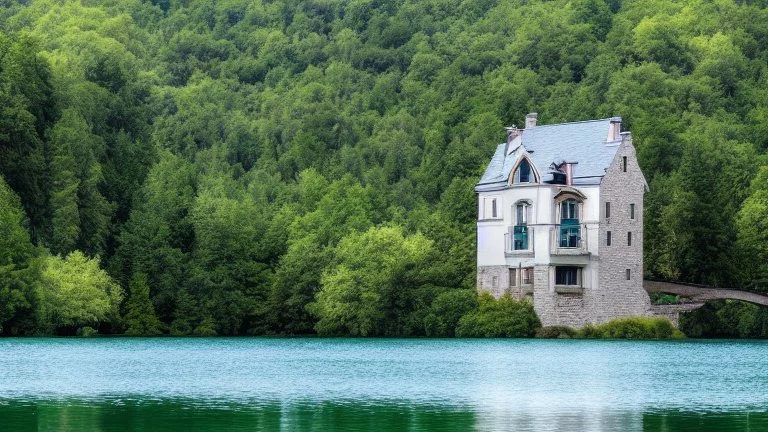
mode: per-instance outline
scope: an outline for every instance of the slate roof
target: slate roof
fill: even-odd
[[[552,163],[560,163],[564,161],[577,163],[573,168],[573,186],[586,185],[599,185],[606,169],[612,161],[621,141],[606,142],[611,121],[621,121],[620,117],[603,119],[548,125],[541,125],[523,130],[521,135],[522,147],[515,149],[517,140],[513,141],[508,148],[506,143],[499,144],[483,175],[475,188],[477,192],[503,189],[507,187],[507,180],[514,165],[524,150],[528,151],[531,160],[545,182],[551,177]]]

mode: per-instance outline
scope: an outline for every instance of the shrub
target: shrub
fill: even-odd
[[[98,331],[95,329],[89,326],[85,326],[80,328],[79,328],[75,334],[79,337],[92,337],[97,335]]]
[[[680,303],[680,299],[678,295],[674,295],[662,293],[652,293],[650,294],[652,304],[659,305],[663,305],[678,304]]]
[[[461,337],[533,337],[536,331],[541,325],[530,301],[518,301],[507,295],[495,300],[489,293],[484,293],[478,297],[479,306],[477,310],[471,311],[461,318],[456,329],[456,336]]]
[[[619,339],[666,339],[681,338],[685,337],[681,331],[675,328],[668,319],[659,317],[632,317],[628,318],[616,319],[600,325],[587,325],[582,328],[579,333],[579,337],[586,338]]]
[[[424,323],[425,335],[433,337],[453,337],[457,326],[461,318],[469,312],[478,308],[478,295],[474,290],[462,289],[454,289],[444,292],[437,296],[430,306],[429,312],[424,319]]]
[[[579,336],[579,332],[575,329],[567,326],[561,326],[558,325],[554,326],[548,326],[537,329],[535,334],[536,338],[563,339],[575,338]]]

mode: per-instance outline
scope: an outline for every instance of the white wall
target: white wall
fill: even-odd
[[[548,265],[552,263],[550,251],[551,241],[550,232],[559,219],[558,209],[553,197],[559,190],[557,185],[517,185],[501,191],[478,193],[478,210],[479,218],[477,226],[478,266],[505,265],[516,267],[521,264],[525,266],[534,265]],[[516,255],[505,256],[506,240],[505,236],[516,222],[515,206],[521,200],[527,200],[533,203],[529,216],[528,225],[533,231],[532,246],[536,257]],[[599,253],[599,224],[600,211],[599,186],[582,186],[576,188],[586,196],[580,211],[581,223],[587,225],[586,231],[588,251],[596,257]],[[491,213],[491,199],[496,199],[497,217],[493,219]],[[582,256],[578,262],[584,262]]]

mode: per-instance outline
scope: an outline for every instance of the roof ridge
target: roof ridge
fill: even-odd
[[[559,123],[553,124],[537,125],[533,128],[523,129],[524,131],[528,131],[540,128],[554,126],[567,125],[585,123],[609,121],[615,117],[607,117],[609,118],[598,119],[586,120],[570,122]]]

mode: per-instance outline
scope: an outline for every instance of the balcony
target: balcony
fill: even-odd
[[[550,249],[552,255],[589,255],[587,247],[588,242],[587,235],[587,230],[581,226],[578,219],[562,219],[560,225],[556,225],[551,231],[550,240]]]
[[[509,232],[505,234],[505,254],[510,255],[533,254],[533,228],[526,225],[517,225],[510,228]]]

